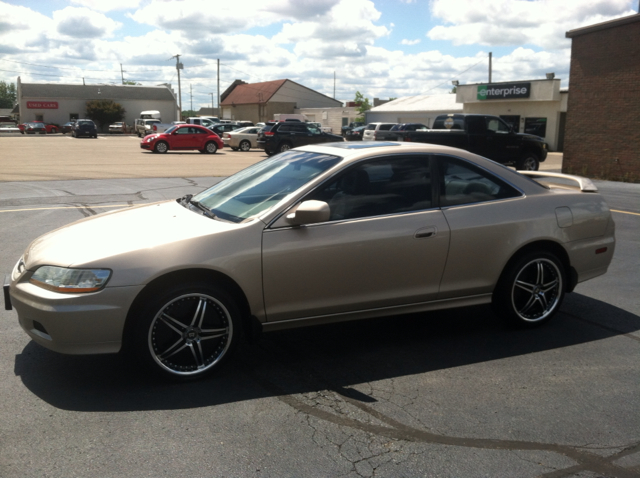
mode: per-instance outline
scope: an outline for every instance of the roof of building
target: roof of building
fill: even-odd
[[[76,98],[81,99],[94,98],[126,100],[126,99],[143,100],[156,100],[175,101],[175,97],[171,89],[167,86],[114,85],[106,84],[95,84],[79,85],[75,84],[25,83],[20,83],[21,98]]]
[[[255,104],[268,102],[288,80],[284,79],[258,83],[246,84],[236,84],[232,91],[228,93],[226,97],[221,102],[222,105]]]
[[[456,94],[439,94],[437,95],[422,95],[399,98],[379,106],[372,108],[369,112],[398,112],[421,111],[445,111],[454,112],[463,110],[463,103],[456,103]]]
[[[281,79],[272,81],[248,84],[236,79],[235,85],[231,91],[226,89],[224,99],[221,94],[221,105],[225,106],[245,104],[262,104],[266,103],[288,83],[307,90],[317,95],[322,96],[335,102],[336,106],[342,106],[342,102],[329,97],[323,94],[287,79]],[[297,97],[289,95],[284,95],[291,97],[294,103]]]
[[[571,38],[585,34],[591,33],[628,24],[638,22],[640,22],[640,13],[636,13],[636,14],[600,23],[592,25],[571,30],[568,32],[566,32],[566,37]]]

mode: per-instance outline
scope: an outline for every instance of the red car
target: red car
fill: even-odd
[[[47,124],[37,121],[32,122],[28,122],[23,124],[19,124],[18,127],[23,135],[27,132],[29,134],[35,134],[36,132],[42,134],[46,133],[53,134],[57,133],[60,128],[55,124]],[[45,131],[44,133],[42,131],[41,126],[44,127]],[[34,127],[30,125],[37,125]]]
[[[187,124],[181,124],[174,126],[159,134],[151,134],[144,137],[140,144],[141,148],[157,153],[165,153],[170,150],[197,150],[202,153],[216,154],[217,150],[223,148],[223,142],[217,135],[210,130],[202,126]]]

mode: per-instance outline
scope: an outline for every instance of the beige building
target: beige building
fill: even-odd
[[[456,92],[456,102],[463,104],[463,113],[474,114],[487,114],[499,116],[514,127],[516,132],[533,134],[544,137],[551,151],[562,151],[564,139],[564,127],[566,120],[568,90],[560,89],[560,79],[550,79],[540,80],[462,85],[458,86]]]
[[[154,110],[160,111],[161,119],[166,122],[176,121],[179,117],[176,97],[173,91],[166,85],[152,87],[135,85],[89,84],[66,84],[22,83],[18,76],[17,85],[17,99],[20,122],[37,121],[54,124],[62,125],[74,119],[86,118],[86,103],[90,100],[112,100],[124,107],[126,111],[124,121],[131,126],[136,118],[140,118],[141,111]],[[109,125],[102,125],[103,130]]]
[[[287,79],[250,84],[237,80],[221,95],[220,105],[222,109],[222,119],[251,121],[254,123],[272,121],[275,114],[294,114],[296,109],[315,108],[333,108],[342,106],[342,102],[329,97]]]
[[[424,95],[399,98],[383,105],[371,109],[366,115],[366,122],[421,123],[431,127],[436,116],[451,113],[484,114],[499,116],[513,127],[515,132],[535,134],[545,139],[551,151],[562,151],[568,99],[568,89],[560,89],[560,79],[550,79],[510,82],[461,85],[456,87],[456,94]]]

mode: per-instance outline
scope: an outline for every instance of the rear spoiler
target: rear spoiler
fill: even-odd
[[[531,177],[532,179],[539,178],[556,178],[576,182],[581,192],[598,192],[597,188],[590,179],[578,176],[570,175],[566,174],[541,171],[519,171],[517,173]],[[551,183],[543,182],[547,185],[551,185],[562,188],[562,187],[574,189],[574,187],[559,183]]]

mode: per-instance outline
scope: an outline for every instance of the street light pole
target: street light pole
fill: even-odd
[[[183,69],[183,64],[179,62],[180,55],[178,54],[169,59],[176,58],[176,66],[178,78],[178,86],[179,92],[178,96],[179,104],[179,116],[178,120],[182,120],[182,108],[181,91],[180,70]]]
[[[213,110],[213,106],[214,102],[213,97],[214,93],[209,93],[211,96],[211,106],[212,110],[211,115],[215,114],[214,113]]]

